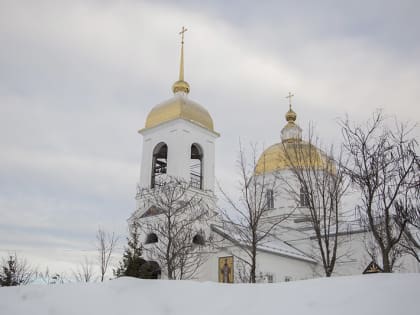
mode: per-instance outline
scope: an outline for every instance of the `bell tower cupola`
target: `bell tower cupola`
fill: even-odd
[[[202,106],[189,98],[190,86],[185,80],[184,75],[184,36],[187,29],[183,27],[180,33],[181,37],[181,44],[179,74],[178,80],[172,85],[173,97],[153,107],[147,116],[144,128],[138,131],[143,135],[143,147],[139,187],[149,189],[162,184],[170,175],[191,183],[192,188],[204,191],[214,191],[215,141],[220,135],[214,130],[213,119],[207,110]]]
[[[294,95],[289,92],[288,96],[285,97],[289,99],[289,109],[286,114],[285,116],[287,123],[283,128],[281,131],[281,138],[282,142],[298,142],[302,140],[302,129],[295,123],[297,116],[297,115],[292,109],[292,107],[291,100]]]

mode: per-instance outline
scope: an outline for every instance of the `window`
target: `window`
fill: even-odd
[[[272,189],[268,189],[266,192],[266,205],[267,209],[273,209],[274,207],[274,191]]]
[[[202,246],[205,245],[205,241],[203,236],[200,234],[196,234],[193,238],[193,244],[200,245]]]
[[[151,184],[151,188],[153,188],[157,185],[161,185],[163,181],[159,180],[162,175],[167,173],[167,158],[168,148],[166,144],[162,142],[162,143],[157,144],[153,151],[152,169]]]
[[[265,282],[268,283],[273,283],[274,281],[274,275],[272,274],[266,274],[265,277]]]
[[[158,238],[156,234],[155,233],[151,233],[149,234],[148,234],[146,239],[145,244],[157,243],[158,242]]]
[[[199,145],[194,143],[191,147],[190,166],[190,182],[192,187],[199,189],[203,189],[203,183],[202,170],[203,166],[202,164],[203,154],[201,149]]]
[[[309,205],[309,194],[305,188],[304,190],[303,186],[300,190],[300,206],[304,207],[308,207]]]

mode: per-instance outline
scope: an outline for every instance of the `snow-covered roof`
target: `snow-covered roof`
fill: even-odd
[[[313,263],[317,263],[317,261],[295,248],[283,241],[273,236],[269,235],[257,246],[257,250],[267,252],[278,255],[296,259],[305,261]],[[234,243],[242,245],[246,245],[246,242],[243,241],[239,235],[235,234],[234,230],[228,229],[218,225],[212,224],[211,229],[218,234]]]
[[[312,258],[283,241],[279,240],[268,240],[270,241],[265,241],[263,244],[258,246],[258,250],[259,249],[263,251],[268,251],[277,254],[310,262],[314,263],[318,262],[316,260]]]
[[[368,232],[367,228],[361,225],[359,221],[354,220],[352,221],[345,221],[341,222],[338,228],[338,232],[337,235],[340,236],[344,236],[353,234],[364,233]],[[312,227],[308,226],[308,233],[309,231],[308,237],[311,239],[316,239],[317,237]],[[331,226],[331,236],[335,236],[334,230],[334,226]]]

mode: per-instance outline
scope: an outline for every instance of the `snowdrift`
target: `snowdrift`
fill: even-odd
[[[61,315],[80,314],[99,315],[134,314],[176,314],[183,315],[216,314],[242,315],[247,314],[300,314],[323,315],[332,314],[336,315],[355,314],[406,314],[420,314],[420,274],[377,274],[371,275],[310,280],[273,284],[237,284],[233,285],[212,283],[201,283],[189,281],[158,281],[123,278],[103,283],[87,284],[35,285],[7,288],[0,288],[0,315],[44,315],[48,314]]]

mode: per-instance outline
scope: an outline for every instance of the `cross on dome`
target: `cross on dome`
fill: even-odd
[[[293,93],[292,95],[290,91],[288,94],[288,96],[284,97],[289,99],[289,109],[291,109],[291,98],[295,96],[294,95]]]
[[[181,36],[181,44],[184,44],[184,34],[188,29],[183,26],[181,31],[179,33]]]
[[[288,96],[284,97],[289,99],[289,109],[285,116],[287,122],[292,123],[295,121],[297,116],[295,112],[292,110],[291,105],[291,98],[294,97],[294,93],[293,95],[290,91],[288,95]]]

